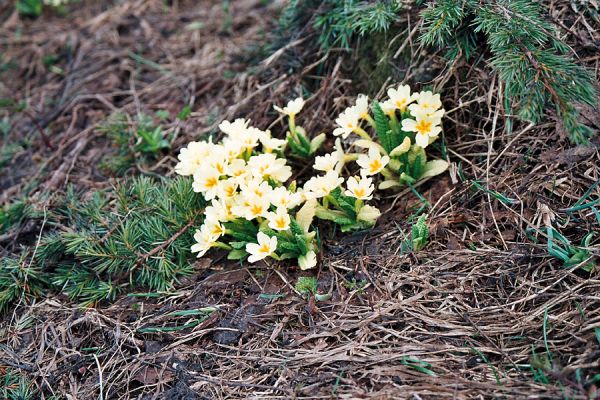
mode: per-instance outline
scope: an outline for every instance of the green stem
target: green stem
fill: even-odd
[[[213,246],[219,248],[227,250],[232,250],[233,248],[229,245],[225,243],[217,241],[218,242],[215,242]]]
[[[397,118],[395,113],[391,113],[390,116],[390,126],[395,134],[398,134],[399,132],[399,122]]]
[[[290,133],[293,139],[296,143],[299,143],[298,140],[296,132],[295,117],[294,115],[289,115],[288,123],[289,125]]]
[[[355,203],[355,211],[358,216],[358,214],[363,205],[363,201],[361,199],[357,199]]]
[[[363,129],[360,127],[358,127],[353,131],[357,134],[364,139],[370,141],[372,141],[372,139],[368,133]]]
[[[374,130],[376,127],[375,122],[372,117],[368,114],[366,114],[364,118],[371,126]]]

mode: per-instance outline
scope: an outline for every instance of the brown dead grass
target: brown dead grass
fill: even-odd
[[[432,206],[429,219],[432,242],[422,253],[401,254],[400,245],[417,201],[411,193],[381,199],[381,207],[388,210],[373,232],[344,236],[325,233],[323,257],[317,272],[321,291],[331,293],[331,300],[317,303],[300,298],[290,289],[300,271],[277,265],[247,268],[215,261],[196,263],[198,274],[172,294],[156,300],[125,296],[112,305],[83,310],[56,294],[33,305],[20,305],[2,319],[0,366],[20,371],[33,381],[42,398],[53,396],[82,399],[152,398],[171,399],[220,398],[597,398],[596,386],[584,383],[600,372],[600,343],[594,333],[600,328],[599,274],[565,268],[546,253],[544,227],[550,223],[577,244],[586,233],[600,231],[592,211],[566,212],[600,176],[597,138],[590,147],[572,147],[551,118],[536,126],[516,122],[513,133],[505,133],[501,84],[482,62],[446,65],[438,55],[392,60],[414,85],[431,83],[445,94],[447,117],[445,140],[452,167],[448,175],[418,186]],[[316,76],[315,62],[323,55],[300,53],[304,67],[290,74],[280,54],[258,65],[265,56],[254,48],[272,28],[277,4],[265,7],[255,0],[233,1],[230,26],[219,1],[177,2],[165,12],[159,0],[106,4],[92,1],[77,5],[68,16],[45,15],[36,21],[23,21],[13,15],[2,24],[0,38],[6,58],[18,60],[19,66],[3,74],[1,96],[26,100],[40,125],[48,129],[51,148],[45,145],[28,116],[16,117],[10,140],[32,138],[32,145],[12,159],[13,174],[0,177],[2,204],[20,195],[33,176],[41,202],[53,203],[40,194],[60,191],[70,182],[81,188],[105,188],[114,182],[96,167],[112,145],[96,127],[116,110],[132,114],[166,109],[175,114],[187,103],[195,110],[190,119],[167,126],[178,135],[175,148],[214,129],[219,120],[245,115],[264,128],[275,118],[270,105],[285,102],[307,84],[313,92],[301,122],[310,131],[332,124],[330,116],[342,109],[363,83],[352,81],[352,63],[335,52],[328,55],[324,74]],[[598,29],[589,29],[590,20],[561,5],[552,4],[552,14],[568,26],[566,36],[584,63],[598,75]],[[168,316],[168,312],[216,305],[220,309],[195,328],[163,334],[139,333],[139,328],[185,324],[186,318]],[[544,354],[547,346],[553,357],[544,370],[551,383],[535,382],[530,365],[541,364],[531,353]],[[49,74],[42,62],[44,54],[65,54],[59,65],[65,74]],[[411,25],[402,36],[406,53],[422,54]],[[171,155],[141,173],[170,174],[175,158]],[[472,179],[514,200],[508,205],[471,186]],[[600,129],[597,110],[581,110],[591,126]],[[427,362],[430,375],[414,368],[414,362]],[[204,27],[190,32],[185,25],[202,20]],[[3,242],[3,255],[19,244]],[[590,250],[597,257],[600,253],[596,237]],[[290,43],[297,57],[303,43]],[[247,64],[257,66],[257,74],[247,73]],[[348,282],[364,281],[359,289]],[[131,52],[149,61],[140,63]],[[461,181],[458,170],[469,180]]]

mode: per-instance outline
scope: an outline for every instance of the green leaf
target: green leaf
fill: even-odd
[[[162,121],[167,120],[169,117],[169,112],[166,110],[159,110],[154,114]]]
[[[248,254],[244,249],[235,249],[231,251],[230,251],[227,257],[228,260],[241,260],[245,258]]]
[[[310,145],[310,153],[312,154],[316,152],[320,148],[324,141],[325,141],[326,137],[325,133],[322,133],[317,136],[311,140]]]
[[[31,17],[39,17],[42,13],[42,7],[43,5],[42,0],[18,0],[16,4],[16,8],[20,14]]]
[[[354,225],[356,222],[353,220],[349,218],[345,217],[337,217],[332,221],[335,223],[339,225],[344,226]]]
[[[244,249],[246,245],[249,242],[241,241],[236,241],[232,242],[229,242],[229,244],[234,250]]]
[[[305,203],[300,210],[296,213],[296,220],[301,228],[303,229],[304,233],[308,232],[316,211],[317,205],[318,204],[316,199],[308,199]]]
[[[192,111],[191,106],[186,104],[178,114],[176,118],[180,120],[184,120],[188,118],[190,115]]]
[[[303,255],[307,254],[309,250],[307,245],[305,236],[303,235],[294,235],[296,242],[297,248],[300,254]]]
[[[388,117],[386,115],[381,108],[378,102],[374,101],[372,107],[374,117],[375,125],[375,130],[378,138],[380,142],[383,147],[388,153],[393,150],[394,146],[392,145],[391,136],[392,134]]]
[[[422,179],[439,175],[443,173],[448,169],[449,165],[448,161],[442,160],[431,160],[426,163],[423,169],[422,175],[418,179]]]

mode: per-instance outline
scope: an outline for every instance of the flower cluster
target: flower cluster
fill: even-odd
[[[443,160],[426,161],[425,148],[435,140],[441,131],[441,120],[444,113],[439,96],[426,92],[411,94],[408,85],[388,90],[389,99],[380,104],[374,101],[370,106],[368,96],[359,95],[355,103],[338,116],[333,134],[336,138],[334,150],[330,153],[315,157],[313,167],[317,173],[307,178],[301,186],[291,180],[293,171],[285,154],[306,160],[317,152],[325,139],[324,133],[309,140],[304,129],[296,124],[296,118],[305,104],[301,98],[291,101],[284,107],[274,106],[275,110],[287,117],[289,130],[285,141],[272,137],[270,132],[251,126],[248,120],[223,121],[219,127],[225,137],[217,144],[211,141],[192,142],[180,152],[175,170],[178,174],[193,177],[193,190],[212,203],[205,209],[205,223],[195,232],[193,250],[200,257],[212,248],[228,249],[230,259],[238,260],[247,259],[252,263],[270,257],[278,260],[295,258],[302,269],[313,268],[317,263],[316,231],[310,231],[313,218],[331,221],[341,227],[342,232],[373,227],[381,212],[377,208],[366,203],[374,197],[377,181],[379,189],[394,187],[443,172],[448,164]],[[352,133],[360,137],[349,145],[358,148],[357,152],[345,152],[344,145]],[[378,140],[374,140],[367,129],[375,133]],[[355,162],[358,168],[351,167],[348,162]]]
[[[362,154],[357,156],[357,162],[361,169],[361,175],[372,175],[380,172],[386,179],[379,184],[379,190],[413,183],[418,180],[444,172],[448,165],[444,160],[427,161],[425,149],[437,139],[442,130],[441,123],[445,111],[442,107],[440,95],[427,91],[412,94],[409,85],[400,85],[396,88],[391,88],[387,91],[388,99],[380,103],[373,102],[371,106],[373,117],[369,113],[369,99],[363,95],[359,95],[355,104],[343,111],[336,120],[337,127],[332,133],[346,139],[353,133],[361,137],[352,145],[368,149],[368,155]],[[361,125],[365,120],[375,133],[372,137]]]

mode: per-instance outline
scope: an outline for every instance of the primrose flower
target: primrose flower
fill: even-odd
[[[226,231],[219,221],[212,220],[208,220],[201,228],[201,230],[205,230],[209,232],[215,239],[215,240],[226,233]]]
[[[209,156],[207,157],[206,162],[207,166],[211,168],[216,170],[221,175],[225,175],[227,171],[228,160],[223,147],[221,146],[215,146],[215,147]]]
[[[348,196],[356,198],[360,200],[368,200],[372,198],[372,194],[374,190],[374,186],[372,183],[372,178],[366,177],[361,177],[359,180],[355,177],[350,177],[347,181],[348,190],[346,190],[344,194]]]
[[[356,106],[352,106],[347,108],[344,112],[343,111],[335,121],[339,128],[334,129],[333,133],[336,137],[341,135],[344,140],[352,133],[359,129],[359,123],[361,115],[359,110]]]
[[[380,103],[380,106],[382,110],[385,114],[389,116],[395,113],[396,108],[395,104],[389,99],[385,101]]]
[[[228,175],[234,178],[238,179],[238,181],[242,180],[246,176],[250,174],[246,165],[246,161],[242,159],[236,158],[229,163],[227,167],[226,175]]]
[[[417,104],[410,104],[409,109],[414,117],[418,117],[423,115],[426,116],[430,116],[435,112],[442,107],[441,99],[440,98],[440,94],[434,94],[430,91],[423,91],[418,94]]]
[[[335,141],[334,150],[335,148],[335,150],[333,154],[335,154],[337,160],[337,164],[336,165],[335,170],[338,174],[341,173],[341,172],[346,161],[346,155],[342,146],[341,141],[338,137]]]
[[[300,203],[301,199],[299,193],[292,193],[284,187],[278,187],[272,190],[268,197],[270,201],[275,207],[279,208],[283,208],[287,209],[292,208]]]
[[[331,170],[335,170],[338,163],[339,159],[338,155],[334,153],[331,153],[315,157],[315,162],[313,168],[316,170],[327,172]]]
[[[253,127],[249,127],[243,134],[236,138],[238,140],[241,142],[243,148],[247,149],[251,149],[257,146],[260,138],[265,132],[257,128]]]
[[[358,114],[360,119],[367,119],[369,115],[368,113],[369,111],[369,102],[368,104],[369,99],[368,96],[367,96],[363,94],[359,94],[356,100],[355,106],[354,106],[357,114]]]
[[[369,148],[368,155],[362,154],[357,158],[357,163],[362,169],[360,174],[367,175],[374,175],[382,171],[385,166],[389,163],[390,157],[386,155],[382,156],[377,148],[373,146]]]
[[[280,139],[275,138],[271,137],[271,132],[268,130],[263,132],[263,134],[259,137],[259,141],[262,143],[263,149],[266,153],[270,153],[274,150],[282,150],[287,142],[286,140]]]
[[[399,85],[397,89],[391,88],[387,91],[389,98],[389,102],[386,107],[392,106],[401,112],[405,110],[409,104],[413,102],[417,99],[418,95],[410,93],[410,85]]]
[[[213,221],[223,222],[230,221],[237,217],[232,213],[232,209],[233,203],[230,201],[213,199],[210,206],[207,206],[204,213],[206,222]]]
[[[340,177],[338,173],[332,170],[327,172],[324,176],[313,177],[305,183],[304,188],[304,194],[309,198],[318,198],[327,196],[332,191],[343,183],[344,179]]]
[[[219,186],[219,179],[221,174],[214,168],[209,168],[206,170],[198,170],[194,175],[194,180],[192,184],[192,187],[195,192],[198,192],[203,194],[206,200],[211,200],[216,197]]]
[[[267,153],[249,157],[248,166],[253,176],[264,179],[269,177],[282,183],[291,177],[292,173],[291,167],[286,165],[286,160],[282,158],[277,158],[275,154],[271,153]]]
[[[244,150],[244,144],[239,140],[228,137],[222,141],[224,151],[224,155],[228,162],[231,162],[237,159],[241,155]]]
[[[268,226],[273,229],[279,231],[284,231],[289,229],[291,221],[290,216],[287,211],[287,209],[282,207],[278,207],[276,212],[271,212],[267,214]]]
[[[214,246],[218,238],[213,235],[206,229],[195,230],[194,239],[196,242],[191,248],[191,252],[198,253],[197,257],[199,258],[203,256],[210,248]]]
[[[186,176],[193,175],[202,165],[206,160],[207,157],[210,153],[211,149],[214,145],[209,142],[190,142],[187,147],[181,149],[178,158],[180,161],[175,167],[175,172],[180,175]]]
[[[232,137],[239,137],[243,135],[248,128],[250,121],[241,118],[237,118],[233,123],[228,121],[224,121],[219,125],[219,129],[224,133]]]
[[[436,125],[440,122],[438,118],[429,117],[422,115],[415,120],[411,119],[406,119],[402,120],[402,129],[405,131],[416,132],[415,141],[418,146],[425,148],[430,143],[430,139],[436,137],[442,131],[441,127]]]
[[[270,203],[267,197],[260,197],[252,194],[250,195],[243,195],[243,202],[241,205],[237,205],[232,208],[233,213],[248,220],[252,220],[258,217],[266,217],[269,209]]]
[[[250,243],[246,244],[246,251],[251,255],[247,258],[250,263],[254,263],[267,257],[273,254],[277,247],[277,236],[270,237],[262,232],[258,232],[257,237],[257,243]]]
[[[275,105],[274,104],[274,109],[280,113],[287,115],[290,117],[293,117],[301,111],[305,103],[303,99],[300,97],[288,102],[287,106],[281,108]]]
[[[268,182],[264,181],[259,178],[256,178],[243,182],[240,186],[241,191],[243,196],[256,196],[261,198],[265,198],[269,197],[273,189],[271,187]]]
[[[217,191],[218,197],[225,199],[233,199],[237,193],[238,183],[237,179],[233,178],[229,178],[227,179],[219,181],[219,185]]]
[[[298,263],[301,270],[305,270],[313,268],[317,265],[317,256],[315,252],[311,250],[305,255],[303,255],[298,258]]]

